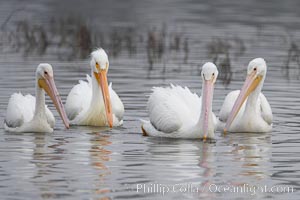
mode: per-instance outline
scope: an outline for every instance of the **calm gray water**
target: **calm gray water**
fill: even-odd
[[[294,0],[265,2],[253,0],[247,2],[233,1],[226,3],[220,0],[209,3],[205,1],[184,0],[144,1],[83,1],[35,0],[25,1],[0,1],[0,122],[4,119],[7,102],[12,92],[34,93],[34,72],[39,62],[49,62],[54,66],[55,80],[64,102],[72,86],[90,72],[89,63],[89,51],[100,46],[108,51],[110,62],[109,79],[124,103],[126,109],[123,127],[111,130],[98,128],[75,127],[65,130],[63,124],[48,97],[47,102],[57,119],[56,127],[53,134],[18,134],[6,133],[0,125],[0,199],[299,199],[300,181],[300,138],[299,134],[300,108],[300,46],[300,1]],[[216,143],[206,143],[196,140],[178,140],[142,137],[139,119],[147,119],[146,103],[152,86],[167,85],[171,83],[187,86],[194,92],[201,94],[200,66],[207,61],[214,61],[219,68],[220,75],[216,85],[213,105],[213,109],[217,114],[228,91],[240,88],[245,77],[247,63],[254,57],[264,57],[269,67],[263,90],[271,105],[274,117],[274,125],[273,132],[264,134],[230,134],[223,136],[220,132],[216,132]],[[225,189],[240,188],[244,186],[248,189],[235,193]],[[260,189],[266,187],[267,191]]]

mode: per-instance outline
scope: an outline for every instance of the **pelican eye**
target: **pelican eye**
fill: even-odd
[[[46,75],[48,75],[48,72],[46,71],[43,73]]]
[[[214,73],[211,75],[214,76],[216,74]]]
[[[100,66],[98,62],[96,62],[95,66],[96,64],[96,69],[100,71]]]
[[[255,67],[254,70],[255,71],[258,69]]]

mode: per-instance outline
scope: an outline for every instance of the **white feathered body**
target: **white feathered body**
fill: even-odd
[[[271,107],[263,93],[260,92],[256,102],[255,102],[254,106],[246,106],[250,96],[248,98],[243,104],[240,110],[235,118],[232,123],[228,131],[231,132],[270,132],[272,129],[272,121],[273,119]],[[217,130],[223,131],[224,128],[229,115],[240,92],[240,90],[236,90],[229,93],[226,97],[220,111],[217,126]]]
[[[66,112],[71,124],[81,125],[100,126],[107,126],[107,123],[105,110],[104,103],[101,91],[96,81],[92,79],[88,74],[87,77],[87,81],[80,80],[78,84],[73,87],[68,96],[66,102],[65,109],[66,107]],[[112,105],[113,115],[113,126],[119,126],[123,124],[124,105],[117,94],[112,88],[112,83],[109,86],[109,91]]]
[[[153,92],[149,98],[148,102],[148,106],[149,116],[150,121],[142,121],[142,127],[146,134],[152,136],[164,137],[179,138],[202,138],[201,130],[198,125],[201,112],[201,108],[202,102],[201,98],[197,94],[193,93],[186,87],[176,86],[172,85],[166,88],[158,87],[153,88]],[[213,138],[214,130],[214,124],[216,123],[216,119],[215,115],[211,111],[210,116],[210,120],[214,123],[210,123],[208,137]]]
[[[53,128],[55,124],[55,119],[53,115],[49,109],[45,105],[44,111],[46,112],[41,112],[34,116],[35,110],[36,98],[29,94],[25,95],[25,96],[20,93],[15,93],[11,95],[7,108],[5,120],[4,125],[5,130],[11,132],[53,132]]]

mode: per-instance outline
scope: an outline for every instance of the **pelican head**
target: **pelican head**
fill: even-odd
[[[202,69],[201,74],[203,81],[209,80],[213,83],[215,83],[216,80],[218,75],[218,71],[216,65],[210,62],[205,63],[202,67]]]
[[[90,65],[92,69],[92,71],[97,73],[98,72],[101,70],[105,70],[107,71],[109,66],[109,62],[108,57],[105,51],[101,48],[100,48],[98,49],[97,49],[91,53],[91,58]]]
[[[44,90],[50,97],[53,102],[63,121],[66,128],[69,128],[69,122],[64,109],[62,102],[55,84],[53,76],[53,70],[51,65],[47,63],[42,63],[38,65],[36,72],[36,77],[38,85],[38,87]]]
[[[108,56],[107,55],[105,51],[101,48],[99,48],[91,53],[91,59],[90,63],[92,71],[93,74],[96,79],[101,90],[104,102],[107,120],[109,126],[112,127],[113,125],[113,121],[112,108],[109,91],[107,78],[107,74],[109,66]]]
[[[248,75],[251,75],[251,73],[256,74],[254,75],[259,76],[264,77],[266,74],[267,70],[267,66],[265,60],[262,58],[256,58],[252,60],[251,60],[248,65],[247,72]]]
[[[267,71],[267,66],[265,60],[262,58],[256,58],[249,62],[249,64],[247,70],[247,75],[246,79],[237,99],[236,100],[227,120],[224,132],[226,132],[232,123],[234,119],[238,113],[241,107],[249,95],[250,95],[256,92],[256,91],[260,91]]]
[[[214,88],[214,84],[216,81],[218,75],[218,71],[216,65],[210,62],[208,62],[203,65],[201,74],[203,82],[202,95],[202,109],[201,111],[202,119],[201,119],[203,123],[201,129],[202,127],[203,133],[203,138],[205,141],[207,136],[210,128],[211,130],[212,128],[212,132],[214,132],[214,128],[213,127],[209,127],[209,121],[211,113],[212,107],[213,92]]]

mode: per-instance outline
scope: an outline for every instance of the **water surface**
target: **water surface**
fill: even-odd
[[[220,1],[210,3],[203,1],[115,1],[28,1],[1,1],[0,14],[0,121],[4,120],[6,105],[12,92],[34,93],[34,73],[37,65],[41,62],[48,62],[53,64],[56,82],[64,102],[71,87],[90,73],[89,62],[89,52],[100,45],[108,51],[110,62],[109,79],[122,100],[126,109],[123,126],[112,130],[101,128],[75,127],[65,130],[63,124],[48,97],[47,102],[57,119],[55,131],[51,134],[18,134],[6,133],[1,126],[0,133],[0,189],[1,199],[195,199],[271,199],[298,199],[300,186],[299,127],[300,91],[299,87],[300,67],[299,48],[300,40],[300,23],[299,2],[295,0],[264,2],[254,0],[246,2],[234,1],[227,3]],[[207,61],[215,61],[221,73],[216,84],[213,109],[217,114],[228,91],[241,88],[246,72],[246,65],[254,57],[264,57],[269,67],[263,90],[271,105],[274,117],[273,132],[264,134],[230,134],[223,136],[220,132],[216,132],[216,143],[206,143],[196,140],[179,140],[143,137],[141,133],[139,119],[147,119],[146,103],[152,86],[167,85],[171,83],[189,87],[194,92],[201,94],[201,79],[199,75],[202,64]],[[214,185],[222,187],[228,186],[271,187],[287,186],[293,188],[293,192],[274,193],[270,192],[215,192]],[[153,190],[157,185],[176,189],[165,194]],[[192,185],[193,191],[183,190]],[[146,186],[146,190],[136,189]]]

